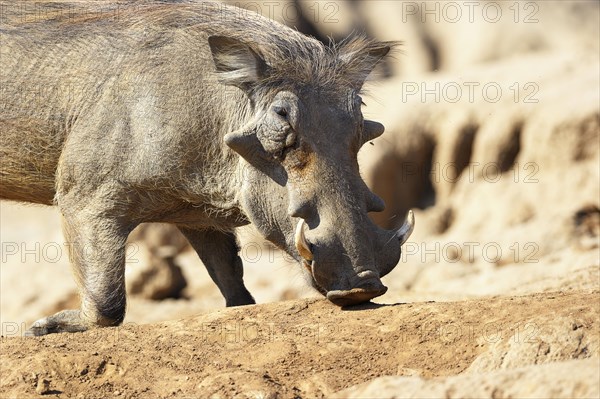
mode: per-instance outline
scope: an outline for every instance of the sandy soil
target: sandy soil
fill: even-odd
[[[324,300],[299,300],[216,311],[189,318],[151,325],[128,325],[76,334],[63,334],[39,338],[14,338],[2,340],[2,379],[0,388],[5,396],[33,397],[40,393],[70,397],[195,397],[199,396],[268,398],[285,397],[327,397],[338,391],[380,376],[420,376],[425,378],[474,373],[484,374],[494,370],[573,359],[598,358],[600,354],[599,318],[600,314],[600,292],[570,294],[554,293],[459,302],[380,305],[370,304],[342,310]],[[588,382],[596,396],[599,392],[597,380]]]

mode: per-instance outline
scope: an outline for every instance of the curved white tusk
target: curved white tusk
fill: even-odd
[[[310,249],[310,247],[305,237],[304,232],[305,221],[302,218],[298,223],[295,232],[295,246],[299,253],[303,258],[309,262],[313,260],[313,255]]]
[[[408,239],[412,233],[414,229],[415,225],[415,220],[413,211],[409,210],[407,217],[403,225],[397,230],[396,234],[400,241],[400,245],[403,245]]]

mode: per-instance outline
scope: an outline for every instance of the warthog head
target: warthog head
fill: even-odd
[[[367,212],[383,211],[384,202],[368,188],[360,176],[357,155],[362,145],[382,134],[385,128],[379,123],[363,119],[361,110],[362,100],[359,94],[364,81],[373,68],[390,50],[394,43],[379,43],[360,37],[329,47],[304,36],[293,35],[265,44],[227,37],[210,36],[209,43],[221,83],[238,87],[245,92],[249,100],[248,122],[242,127],[225,135],[225,143],[243,158],[245,169],[240,200],[246,214],[266,238],[283,248],[305,266],[310,274],[313,285],[330,300],[339,305],[357,304],[384,294],[387,289],[379,279],[394,268],[400,258],[400,247],[412,232],[414,221],[411,212],[406,223],[397,231],[382,230],[371,222]]]

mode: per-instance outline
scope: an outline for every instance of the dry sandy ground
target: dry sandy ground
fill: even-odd
[[[75,288],[65,256],[57,260],[41,249],[37,263],[33,252],[10,255],[3,249],[0,299],[3,337],[0,343],[0,397],[108,397],[236,397],[245,398],[379,397],[599,397],[600,288],[597,246],[589,251],[566,246],[533,264],[490,265],[465,273],[467,265],[448,262],[434,267],[440,274],[444,264],[447,281],[424,273],[411,275],[414,259],[406,259],[384,280],[391,290],[373,304],[343,310],[322,299],[306,299],[317,295],[305,286],[297,266],[286,263],[281,254],[251,245],[244,255],[249,288],[261,305],[223,310],[223,300],[194,253],[185,252],[176,258],[188,281],[184,299],[153,301],[130,296],[127,319],[124,327],[36,338],[21,338],[21,333],[33,320],[58,310],[78,306]],[[62,242],[56,209],[4,203],[0,205],[2,243],[24,243],[29,249]],[[141,243],[138,252],[130,257],[128,269],[145,260]],[[255,241],[247,234],[244,243]],[[418,282],[409,288],[406,281]]]
[[[392,382],[397,385],[397,398],[418,394],[416,381],[435,396],[458,397],[469,396],[506,397],[529,393],[535,396],[596,397],[600,394],[598,360],[600,353],[600,292],[555,293],[443,303],[434,302],[385,305],[370,304],[342,310],[324,300],[298,300],[215,311],[189,318],[151,325],[129,325],[76,334],[63,334],[39,338],[2,339],[1,396],[34,397],[41,393],[61,397],[208,397],[293,398],[329,397],[338,391],[380,376],[408,376],[412,378],[387,378],[378,391],[359,386],[354,397],[393,397]],[[537,385],[525,379],[516,379],[506,386],[501,378],[492,378],[498,370],[517,369],[516,374],[526,375],[528,366],[573,359],[591,359],[582,363],[586,372],[562,377],[566,384]],[[453,376],[460,373],[462,380],[484,380],[486,384],[470,391],[469,384],[458,384]],[[354,396],[353,389],[338,397]],[[443,377],[430,380],[415,378]]]

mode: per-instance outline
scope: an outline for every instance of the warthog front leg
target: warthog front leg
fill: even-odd
[[[180,229],[197,253],[207,269],[209,274],[220,290],[226,301],[226,306],[235,306],[253,304],[255,303],[254,299],[245,286],[243,280],[243,267],[241,259],[238,255],[239,247],[234,233],[230,232],[224,232],[213,230],[195,230],[184,228]]]
[[[25,334],[38,336],[52,333],[85,331],[91,328],[118,325],[123,321],[125,315],[126,299],[124,276],[126,239],[129,231],[116,221],[105,217],[99,217],[94,210],[85,209],[74,214],[63,214],[63,228],[70,250],[71,264],[80,290],[81,310],[66,310],[36,321]]]

